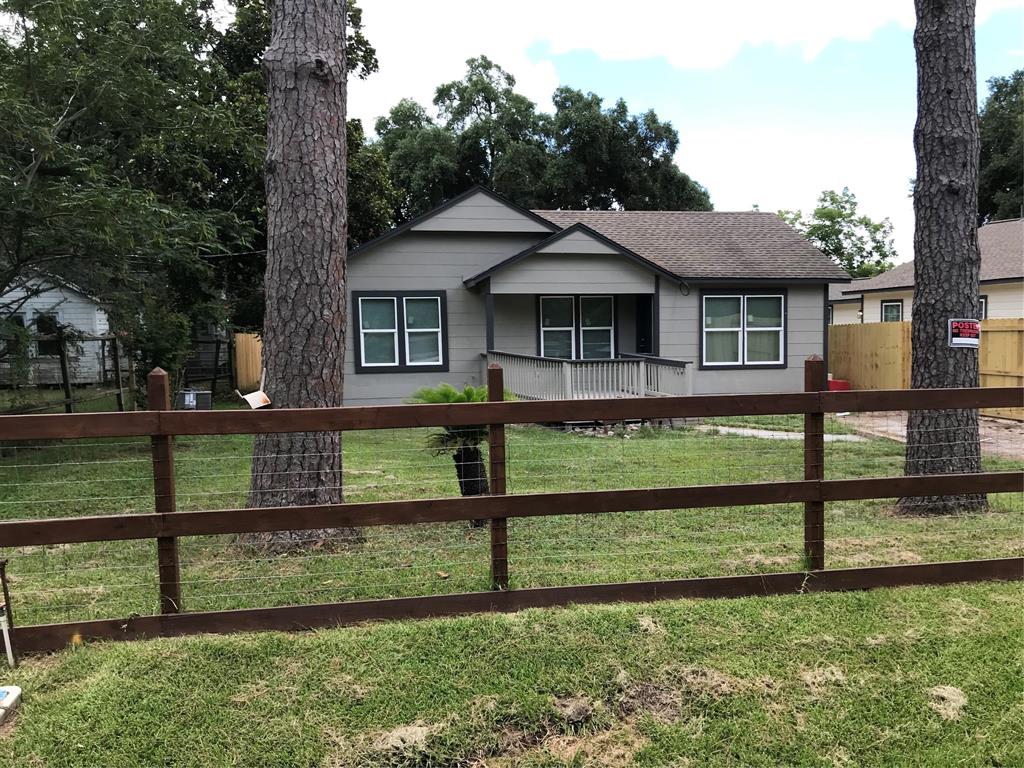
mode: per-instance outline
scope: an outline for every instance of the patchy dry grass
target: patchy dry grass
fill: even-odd
[[[9,678],[26,690],[23,709],[0,738],[0,764],[63,766],[256,766],[564,768],[637,766],[1024,765],[1024,712],[1019,705],[1024,635],[1024,595],[1019,584],[987,584],[717,601],[687,601],[526,611],[518,614],[370,625],[307,633],[198,637],[125,644],[90,644],[63,653],[29,660]]]

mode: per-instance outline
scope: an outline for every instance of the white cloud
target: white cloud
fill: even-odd
[[[833,40],[866,40],[878,29],[893,22],[909,29],[915,21],[911,0],[860,0],[851,3],[828,0],[788,0],[774,3],[763,0],[632,0],[521,0],[513,5],[493,0],[362,0],[366,34],[378,51],[381,71],[366,81],[352,82],[349,96],[350,114],[363,120],[368,127],[402,97],[409,96],[429,106],[436,85],[463,75],[465,59],[485,53],[517,77],[519,90],[545,108],[558,81],[553,65],[546,61],[531,61],[526,50],[540,44],[554,55],[588,50],[609,61],[660,58],[680,69],[715,69],[735,57],[744,45],[768,44],[798,48],[810,62]],[[979,0],[978,23],[1000,8],[1017,6],[1015,0]]]

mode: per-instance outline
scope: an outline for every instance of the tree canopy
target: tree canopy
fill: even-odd
[[[853,277],[870,277],[892,268],[896,253],[892,236],[892,225],[888,218],[876,222],[865,215],[858,215],[858,205],[855,195],[844,187],[841,193],[826,189],[820,194],[817,205],[807,218],[801,211],[779,211],[779,216],[809,239],[814,245],[831,258]]]
[[[1005,77],[995,77],[988,80],[989,96],[981,108],[979,125],[981,146],[980,151],[978,217],[980,225],[988,221],[1021,217],[1024,213],[1024,69],[1020,69]]]
[[[567,87],[559,87],[553,95],[554,114],[539,112],[533,102],[515,91],[515,77],[484,56],[468,60],[465,78],[438,86],[433,102],[439,116],[432,118],[425,107],[406,98],[375,124],[391,177],[401,197],[393,215],[398,222],[413,217],[475,184],[484,184],[522,206],[555,208],[709,210],[712,203],[706,190],[679,169],[674,160],[680,137],[670,122],[660,120],[654,110],[632,115],[623,99],[606,109],[600,96]]]

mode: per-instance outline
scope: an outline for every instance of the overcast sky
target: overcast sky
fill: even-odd
[[[595,92],[610,102],[625,97],[633,113],[652,108],[682,135],[677,164],[709,189],[716,210],[811,208],[821,190],[849,186],[870,216],[892,218],[901,261],[912,257],[913,219],[908,180],[914,175],[915,70],[912,37],[914,17],[912,0],[786,0],[770,3],[759,0],[630,0],[521,0],[511,3],[488,0],[361,0],[366,36],[377,49],[381,70],[365,81],[350,81],[349,114],[362,119],[367,129],[401,97],[411,97],[429,107],[437,84],[463,76],[465,59],[484,53],[517,77],[517,89],[548,111],[551,94],[559,84]],[[977,23],[979,99],[987,92],[983,81],[1024,66],[1024,7],[1013,0],[979,0]]]

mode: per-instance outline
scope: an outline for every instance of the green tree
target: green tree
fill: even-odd
[[[988,80],[989,95],[980,111],[980,145],[978,223],[1024,216],[1024,69],[1020,69],[1006,77],[995,77]]]
[[[677,131],[652,111],[632,115],[623,100],[606,110],[599,95],[561,87],[554,94],[555,113],[540,113],[531,101],[515,91],[515,78],[485,56],[468,60],[465,78],[440,85],[434,99],[440,120],[434,121],[423,106],[406,98],[375,124],[392,180],[402,196],[394,217],[401,221],[424,212],[476,183],[485,184],[522,206],[533,207],[710,210],[711,204],[707,191],[678,168],[673,160],[680,143]]]
[[[220,249],[224,232],[235,232],[238,242],[245,242],[245,227],[230,210],[216,208],[201,191],[217,181],[204,159],[215,145],[230,146],[244,137],[215,93],[220,67],[207,54],[219,36],[209,19],[206,0],[65,0],[59,3],[29,3],[0,0],[0,12],[13,24],[11,33],[0,38],[0,294],[40,272],[52,272],[83,285],[115,305],[115,318],[160,322],[146,307],[170,307],[192,320],[209,315],[217,301],[211,271],[199,254]]]
[[[876,222],[865,215],[858,215],[858,204],[853,193],[844,187],[840,193],[830,190],[822,191],[817,206],[808,218],[799,211],[778,211],[779,216],[809,239],[814,245],[831,258],[853,277],[869,277],[891,269],[897,254],[892,237],[892,225],[888,218]]]

